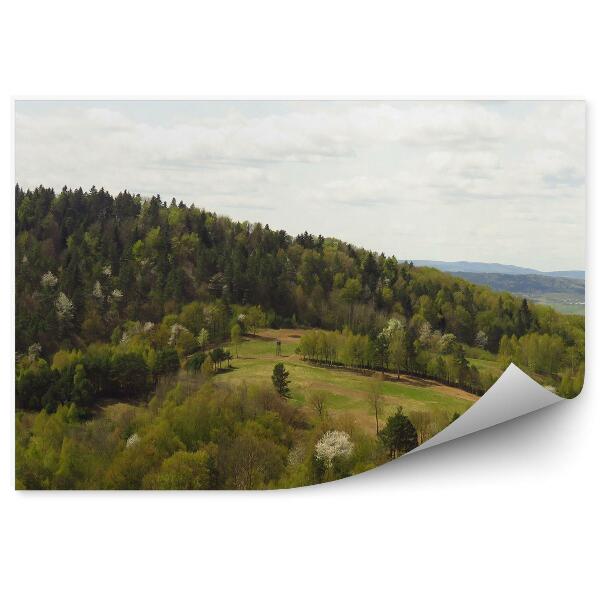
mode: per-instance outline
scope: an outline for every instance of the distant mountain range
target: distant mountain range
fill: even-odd
[[[569,278],[581,280],[585,280],[585,271],[581,270],[550,271],[548,272],[540,271],[535,269],[497,263],[492,263],[461,261],[450,262],[426,260],[412,260],[414,266],[428,266],[436,268],[443,271],[454,273],[487,273],[513,275],[535,275],[549,277]]]
[[[533,269],[496,263],[488,263],[461,261],[453,262],[418,260],[412,260],[414,266],[427,266],[436,268],[480,285],[485,285],[497,291],[505,291],[528,298],[537,302],[550,305],[561,312],[579,314],[584,314],[585,300],[585,271],[561,271],[543,272]]]
[[[569,294],[583,298],[585,294],[585,284],[582,280],[563,277],[553,277],[545,275],[532,274],[520,275],[513,275],[498,273],[453,272],[453,275],[466,279],[475,283],[521,295],[534,296],[551,293],[558,293]]]

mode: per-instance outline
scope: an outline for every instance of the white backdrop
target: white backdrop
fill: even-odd
[[[12,97],[25,95],[109,97],[167,96],[238,97],[582,98],[588,101],[589,167],[595,165],[599,99],[597,21],[588,2],[392,2],[179,2],[22,2],[1,9],[2,105],[2,267],[2,383],[3,387],[1,448],[0,589],[6,598],[147,598],[193,596],[214,598],[353,597],[541,598],[592,597],[598,590],[596,569],[598,545],[600,388],[598,373],[598,317],[592,312],[599,291],[592,263],[599,261],[599,244],[588,234],[588,374],[583,396],[490,430],[410,457],[367,474],[331,485],[267,493],[15,493],[13,470],[13,258]],[[594,194],[594,171],[588,170],[588,233],[599,226]]]

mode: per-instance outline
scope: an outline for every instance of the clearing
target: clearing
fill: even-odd
[[[370,378],[360,373],[339,368],[331,368],[314,365],[302,360],[295,352],[304,330],[300,329],[263,329],[257,335],[245,337],[239,347],[237,357],[235,348],[229,347],[234,357],[231,368],[216,375],[214,380],[232,383],[270,383],[274,364],[282,361],[290,374],[291,401],[299,406],[306,405],[307,391],[318,389],[326,392],[328,399],[328,412],[333,416],[349,415],[361,428],[370,433],[375,433],[375,418],[367,400]],[[382,393],[384,400],[383,421],[401,405],[406,413],[417,411],[427,412],[442,419],[451,417],[455,413],[463,414],[479,397],[465,391],[419,377],[402,375],[399,381],[393,376],[388,375],[382,383]],[[197,377],[182,372],[179,380],[192,384]],[[276,355],[276,339],[281,342],[281,356]]]

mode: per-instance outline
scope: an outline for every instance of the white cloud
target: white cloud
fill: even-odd
[[[308,228],[401,256],[525,263],[543,268],[573,268],[583,266],[583,245],[579,242],[584,232],[585,124],[584,104],[575,102],[491,103],[459,102],[296,102],[280,104],[277,110],[257,110],[256,103],[231,104],[231,110],[212,111],[208,103],[200,115],[179,114],[176,103],[147,103],[139,114],[116,103],[64,103],[18,103],[16,113],[16,169],[18,182],[25,187],[38,185],[104,187],[114,192],[124,188],[147,195],[158,193],[165,198],[175,197],[244,219],[269,220],[271,224],[295,232]]]

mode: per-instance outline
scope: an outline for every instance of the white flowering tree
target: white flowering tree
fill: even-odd
[[[289,465],[293,466],[301,464],[304,458],[304,451],[303,447],[299,445],[294,445],[291,449],[288,454],[287,461]]]
[[[422,345],[429,348],[433,333],[433,329],[428,321],[424,321],[419,329],[419,340]]]
[[[95,281],[92,291],[92,296],[97,299],[102,300],[103,298],[103,292],[102,287],[99,281]]]
[[[488,342],[488,337],[484,331],[480,330],[476,335],[475,341],[475,345],[483,349],[487,348]]]
[[[206,346],[208,345],[209,339],[209,333],[207,329],[203,328],[202,328],[196,338],[201,350],[205,350]]]
[[[332,467],[333,463],[336,458],[346,458],[352,455],[354,449],[354,445],[350,439],[349,435],[345,431],[331,430],[325,433],[318,441],[315,446],[315,455],[317,459],[323,461],[328,470]]]
[[[169,345],[173,346],[177,344],[178,339],[181,334],[186,332],[189,333],[188,329],[182,325],[178,323],[174,323],[170,329]]]
[[[33,363],[40,357],[42,349],[41,345],[37,341],[28,347],[27,356],[30,363]]]
[[[400,371],[406,367],[407,357],[407,352],[405,340],[406,336],[406,328],[404,322],[395,318],[391,318],[382,332],[388,341],[388,359],[392,368],[396,370],[398,379],[400,376]]]
[[[455,335],[451,333],[445,333],[440,339],[440,351],[444,354],[448,354],[452,353],[455,349],[457,345],[457,339]]]
[[[43,288],[54,288],[59,280],[50,270],[42,275],[41,280],[41,284]]]
[[[395,335],[404,332],[405,327],[405,323],[399,319],[395,318],[390,318],[382,332],[385,337],[389,340]]]
[[[440,348],[440,344],[442,336],[442,334],[440,330],[434,330],[430,338],[430,349],[434,350],[435,352],[439,352]]]
[[[107,285],[105,298],[107,305],[108,311],[105,318],[108,322],[116,324],[120,319],[120,307],[123,297],[123,292],[119,289],[116,288],[111,291]]]
[[[120,340],[120,344],[127,344],[132,341],[139,341],[140,337],[145,337],[153,331],[155,327],[154,323],[149,321],[144,323],[137,321],[126,321],[122,327],[122,334]]]
[[[133,433],[133,434],[129,436],[126,442],[126,448],[130,448],[140,443],[141,438],[140,437],[137,433]]]
[[[74,308],[73,303],[63,292],[59,292],[55,302],[55,306],[57,314],[60,320],[67,321],[71,319],[73,315]]]

